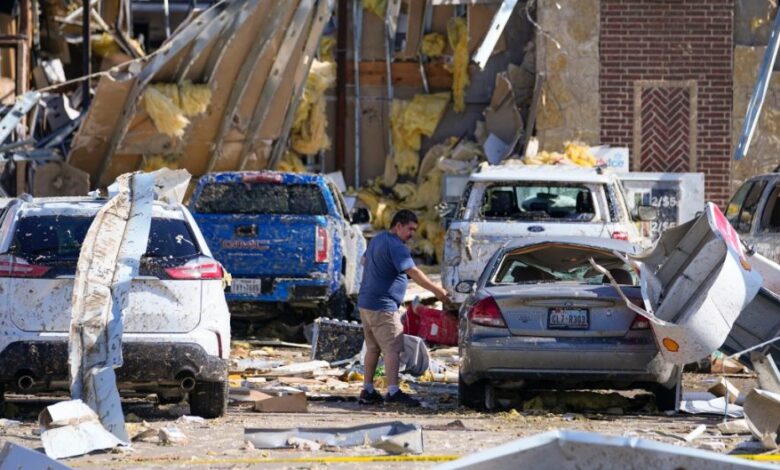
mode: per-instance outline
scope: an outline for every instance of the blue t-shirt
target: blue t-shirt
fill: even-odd
[[[385,231],[377,235],[370,241],[365,254],[364,268],[361,285],[358,297],[358,308],[387,312],[396,312],[403,301],[408,282],[405,271],[415,266],[410,250],[397,235]]]

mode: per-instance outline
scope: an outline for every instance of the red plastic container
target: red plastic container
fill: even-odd
[[[421,337],[427,342],[441,345],[456,346],[458,342],[458,319],[456,314],[445,311],[424,306],[419,304],[415,306],[411,305],[407,306],[407,311],[404,322],[404,333]]]

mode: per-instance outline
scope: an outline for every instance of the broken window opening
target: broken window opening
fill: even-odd
[[[584,185],[572,184],[543,185],[538,183],[522,183],[510,185],[503,184],[490,186],[485,193],[481,210],[482,217],[487,220],[497,219],[580,222],[589,222],[594,220],[596,216],[594,196],[590,188]]]

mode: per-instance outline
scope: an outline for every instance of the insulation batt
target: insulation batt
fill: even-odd
[[[180,137],[184,135],[184,130],[190,122],[183,114],[179,108],[173,103],[169,97],[159,91],[154,87],[150,87],[144,92],[143,97],[144,108],[152,120],[157,130],[161,133],[174,137]]]
[[[446,46],[446,39],[444,35],[439,33],[429,33],[424,36],[421,47],[422,53],[430,58],[435,58],[442,55]]]
[[[324,97],[326,90],[335,84],[336,76],[336,66],[334,62],[321,61],[314,59],[298,106],[296,110],[292,126],[292,147],[298,154],[311,155],[330,148],[330,140],[327,134],[327,128],[326,101]]]
[[[453,78],[452,88],[453,98],[453,109],[457,112],[462,112],[465,108],[465,91],[470,82],[468,69],[469,63],[468,40],[468,30],[466,20],[462,18],[452,18],[448,21],[447,30],[447,35],[450,46],[454,52],[452,68]]]
[[[580,142],[566,142],[564,145],[564,153],[542,151],[535,155],[528,155],[523,158],[523,163],[531,165],[546,165],[563,164],[580,166],[588,168],[594,167],[597,163],[596,159],[590,151],[589,146]]]

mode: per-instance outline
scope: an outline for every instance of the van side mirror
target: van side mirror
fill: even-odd
[[[475,292],[476,282],[474,281],[460,281],[455,287],[455,291],[462,294],[471,294]]]
[[[353,224],[365,224],[370,222],[371,217],[370,213],[368,209],[363,207],[359,207],[353,209],[350,215],[350,222]]]
[[[658,217],[658,208],[651,206],[647,205],[644,205],[636,207],[633,217],[635,221],[655,221]]]

